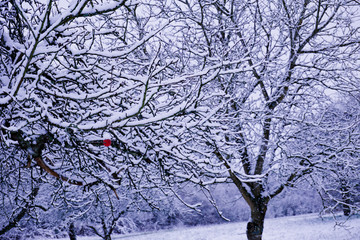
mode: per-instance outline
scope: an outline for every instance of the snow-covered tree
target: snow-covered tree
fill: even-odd
[[[308,152],[314,155],[322,155],[323,157],[312,162],[315,166],[315,170],[310,179],[314,182],[324,202],[325,211],[338,211],[342,208],[344,215],[348,216],[359,211],[360,203],[360,177],[359,173],[360,168],[359,153],[360,148],[359,107],[358,97],[348,97],[345,99],[340,99],[332,106],[322,114],[318,125],[310,127],[304,131],[304,135],[312,136],[313,141],[306,143],[313,150]]]
[[[155,200],[151,200],[151,190],[160,186],[164,172],[151,139],[153,135],[161,130],[160,120],[192,111],[198,98],[199,76],[211,77],[217,66],[195,71],[181,68],[187,63],[161,37],[175,21],[175,17],[166,15],[164,1],[125,1],[79,0],[69,1],[51,0],[45,1],[5,0],[0,3],[0,91],[1,165],[1,185],[2,203],[8,207],[9,225],[2,230],[7,231],[17,223],[31,207],[40,185],[58,180],[61,187],[74,185],[87,192],[112,191],[115,197],[119,197],[118,188],[123,187],[139,195],[151,206],[155,206]],[[64,194],[63,202],[70,200],[71,194]],[[15,205],[8,205],[10,200]]]
[[[172,135],[172,161],[168,160],[165,166],[180,180],[193,182],[204,186],[224,182],[233,182],[251,209],[251,219],[247,227],[247,235],[250,240],[261,239],[266,211],[270,200],[308,175],[313,173],[319,162],[330,161],[329,156],[310,144],[318,139],[301,133],[309,126],[323,127],[318,124],[321,113],[325,112],[333,97],[337,92],[352,93],[359,90],[359,6],[351,1],[224,1],[188,1],[177,1],[173,11],[178,12],[184,19],[181,26],[182,31],[177,38],[186,40],[181,43],[199,67],[215,66],[219,61],[230,62],[242,59],[246,60],[219,68],[216,79],[202,88],[201,94],[206,95],[199,107],[207,108],[207,112],[182,118],[182,125],[170,121],[162,125],[168,129],[168,136]]]
[[[173,185],[189,181],[203,186],[206,192],[207,185],[226,182],[233,182],[251,209],[251,220],[247,228],[248,240],[261,239],[265,215],[269,201],[306,175],[314,172],[315,162],[327,162],[329,156],[306,144],[315,140],[311,137],[300,133],[309,126],[317,126],[333,95],[337,92],[350,93],[359,90],[359,6],[355,1],[332,0],[255,1],[213,0],[140,1],[82,0],[67,1],[53,0],[44,1],[7,0],[0,2],[0,7],[1,146],[5,161],[1,161],[1,168],[14,170],[2,178],[14,181],[35,182],[39,185],[54,180],[76,186],[86,191],[112,191],[116,198],[120,186],[138,195],[152,207],[157,206],[151,189],[161,189],[165,195],[173,193]],[[28,185],[25,192],[14,192],[26,200],[36,196]],[[17,189],[8,180],[2,188]]]

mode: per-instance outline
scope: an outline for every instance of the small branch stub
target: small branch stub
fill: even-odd
[[[107,147],[109,147],[111,144],[111,139],[104,139],[103,141],[103,145]]]

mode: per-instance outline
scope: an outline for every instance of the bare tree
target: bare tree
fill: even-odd
[[[1,162],[2,166],[27,166],[37,174],[36,178],[46,181],[50,178],[88,190],[101,188],[111,190],[116,197],[118,186],[126,186],[135,191],[152,207],[156,205],[148,190],[158,188],[167,193],[172,192],[172,184],[190,181],[205,187],[210,184],[233,182],[251,209],[251,218],[247,230],[248,240],[261,239],[266,211],[270,200],[314,170],[317,161],[325,162],[329,157],[316,151],[304,151],[301,143],[314,140],[301,134],[305,127],[318,125],[319,116],[331,101],[331,95],[337,92],[350,93],[358,91],[359,41],[359,5],[351,1],[240,1],[229,0],[215,1],[206,0],[152,1],[103,1],[79,0],[66,2],[51,0],[43,2],[6,0],[1,3],[0,53],[1,96],[1,143],[10,161]],[[105,148],[102,141],[106,138],[111,139],[111,147]]]
[[[156,204],[147,193],[152,189],[160,186],[163,171],[152,148],[151,135],[161,129],[160,121],[175,115],[185,114],[193,108],[199,87],[195,79],[201,76],[206,77],[216,70],[214,66],[206,71],[178,71],[179,57],[170,53],[161,40],[161,34],[175,21],[173,17],[164,14],[162,1],[97,1],[89,0],[59,1],[55,0],[43,1],[23,1],[7,0],[0,3],[0,75],[1,79],[0,106],[0,118],[2,156],[1,167],[8,176],[2,175],[1,190],[3,197],[18,199],[22,194],[17,187],[22,185],[32,197],[31,190],[25,185],[37,182],[39,185],[56,180],[63,187],[70,185],[78,186],[85,191],[99,191],[103,188],[112,191],[115,197],[119,195],[117,191],[119,187],[128,187],[138,194],[152,206]],[[10,225],[24,215],[23,210],[15,217],[16,207],[10,219]],[[112,141],[109,147],[103,146],[103,140],[108,138]],[[68,195],[64,194],[64,202]]]
[[[193,118],[187,117],[182,119],[182,124],[167,123],[168,136],[173,135],[172,144],[173,161],[168,161],[166,166],[179,180],[190,181],[204,186],[224,182],[233,182],[251,209],[251,218],[247,227],[247,235],[250,240],[262,239],[265,215],[269,201],[288,187],[294,186],[297,182],[313,172],[318,165],[329,160],[329,156],[320,151],[301,145],[305,142],[310,144],[317,140],[301,133],[310,126],[319,126],[320,114],[325,112],[333,97],[338,92],[350,94],[359,90],[359,37],[358,6],[349,1],[306,1],[215,1],[178,1],[174,11],[181,13],[183,17],[181,37],[185,39],[182,44],[192,58],[190,62],[205,69],[224,61],[246,60],[220,67],[215,80],[203,86],[201,94],[206,96],[199,104],[198,109],[203,108],[204,112],[198,112]]]
[[[325,209],[324,212],[335,212],[341,209],[346,217],[359,211],[360,202],[359,193],[360,188],[359,175],[360,162],[359,161],[359,106],[357,97],[348,97],[344,99],[338,99],[336,103],[323,113],[318,125],[310,127],[303,132],[314,140],[311,143],[312,154],[316,150],[318,155],[320,154],[327,157],[320,159],[314,163],[316,167],[314,172],[311,176],[311,180],[317,188],[322,197]]]

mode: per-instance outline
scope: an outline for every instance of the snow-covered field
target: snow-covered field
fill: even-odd
[[[337,226],[331,215],[322,219],[316,215],[311,214],[309,215],[305,215],[271,219],[266,219],[263,240],[360,240],[360,216],[351,218],[341,226]],[[124,235],[115,235],[111,238],[114,240],[246,240],[245,228],[246,224],[244,221],[239,223],[232,223],[200,227],[178,229],[148,233]],[[78,237],[79,240],[100,240],[100,238],[90,237]],[[339,220],[344,221],[345,218],[339,216]]]

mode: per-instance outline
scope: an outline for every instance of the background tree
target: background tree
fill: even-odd
[[[317,165],[316,170],[312,176],[311,180],[317,182],[316,186],[323,200],[325,211],[335,212],[341,209],[346,217],[359,211],[360,202],[359,193],[360,188],[359,175],[360,162],[359,161],[359,106],[357,97],[354,96],[343,99],[337,99],[333,106],[330,106],[328,110],[323,113],[319,125],[310,127],[305,133],[315,139],[311,145],[312,149],[316,149],[318,153],[327,157],[323,159],[318,159],[321,160],[313,163]]]

